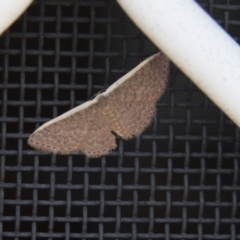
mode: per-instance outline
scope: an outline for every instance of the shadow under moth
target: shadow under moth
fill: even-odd
[[[104,92],[99,94],[92,100],[86,102],[78,106],[54,119],[47,122],[37,129],[28,139],[28,144],[33,147],[42,151],[60,154],[68,154],[82,152],[89,157],[94,158],[99,157],[106,154],[117,147],[115,137],[113,132],[125,139],[129,139],[143,132],[148,127],[152,120],[156,109],[156,103],[163,93],[165,89],[168,76],[169,66],[169,60],[164,54],[160,52],[148,58],[113,84]]]

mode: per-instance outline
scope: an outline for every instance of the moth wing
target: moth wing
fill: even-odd
[[[68,154],[81,151],[90,157],[97,157],[106,154],[111,150],[116,148],[115,136],[110,131],[114,131],[119,135],[126,139],[130,138],[141,133],[150,123],[154,114],[156,101],[160,98],[165,89],[168,72],[168,67],[169,61],[162,53],[158,53],[147,59],[107,89],[107,91],[99,95],[93,100],[85,103],[50,121],[43,125],[32,134],[28,139],[28,143],[35,148],[40,150],[62,154]]]
[[[169,62],[168,58],[163,53],[159,53],[154,55],[146,60],[135,69],[118,81],[118,85],[114,84],[107,90],[106,94],[112,109],[116,116],[120,130],[114,131],[123,138],[127,139],[139,134],[150,124],[156,110],[156,103],[163,93],[166,87],[167,78],[168,74]]]
[[[61,154],[65,154],[76,153],[81,151],[90,157],[98,157],[107,153],[116,147],[115,136],[111,132],[111,126],[107,121],[106,117],[101,113],[99,103],[97,100],[93,100],[79,106],[52,120],[44,124],[31,135],[28,140],[29,145],[40,150]]]
[[[82,152],[83,152],[89,157],[96,158],[94,157],[99,157],[106,154],[117,147],[116,142],[115,136],[112,133],[112,124],[109,120],[104,113],[103,109],[106,107],[106,103],[104,100],[99,102],[96,110],[97,114],[95,114],[95,117],[88,122],[89,126],[86,134],[82,143]],[[102,96],[102,94],[99,94],[97,98],[100,99]]]
[[[112,130],[117,133],[120,136],[125,139],[129,139],[133,137],[142,133],[150,124],[153,118],[156,108],[155,103],[130,102],[126,102],[122,101],[121,104],[114,106],[114,103],[113,105],[115,110],[117,111],[116,114],[118,116],[120,128],[114,129]]]

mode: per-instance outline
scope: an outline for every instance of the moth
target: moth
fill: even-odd
[[[159,52],[145,60],[132,70],[122,77],[108,88],[105,92],[99,94],[92,100],[86,102],[78,106],[54,119],[47,122],[37,129],[28,139],[28,144],[35,148],[46,152],[58,154],[69,154],[82,152],[87,156],[93,158],[99,157],[107,154],[117,147],[114,133],[126,140],[138,135],[144,131],[150,124],[156,110],[156,103],[159,99],[165,90],[169,69],[169,60],[163,53]]]

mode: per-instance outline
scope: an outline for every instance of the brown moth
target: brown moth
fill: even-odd
[[[99,94],[92,100],[80,105],[52,120],[44,124],[35,131],[28,139],[28,144],[37,149],[47,152],[51,152],[59,154],[67,154],[76,153],[81,151],[89,157],[95,158],[106,154],[117,147],[115,137],[113,132],[125,139],[129,139],[143,132],[151,122],[156,110],[156,103],[163,93],[165,89],[168,76],[169,60],[163,53],[157,53],[144,61],[109,87],[105,92]]]

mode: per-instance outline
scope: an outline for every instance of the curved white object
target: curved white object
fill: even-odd
[[[31,0],[0,0],[0,35],[19,17],[30,4],[33,1]]]
[[[153,43],[165,53],[209,98],[214,102],[240,127],[240,48],[234,40],[192,0],[117,0],[120,5],[137,26],[151,39]]]

